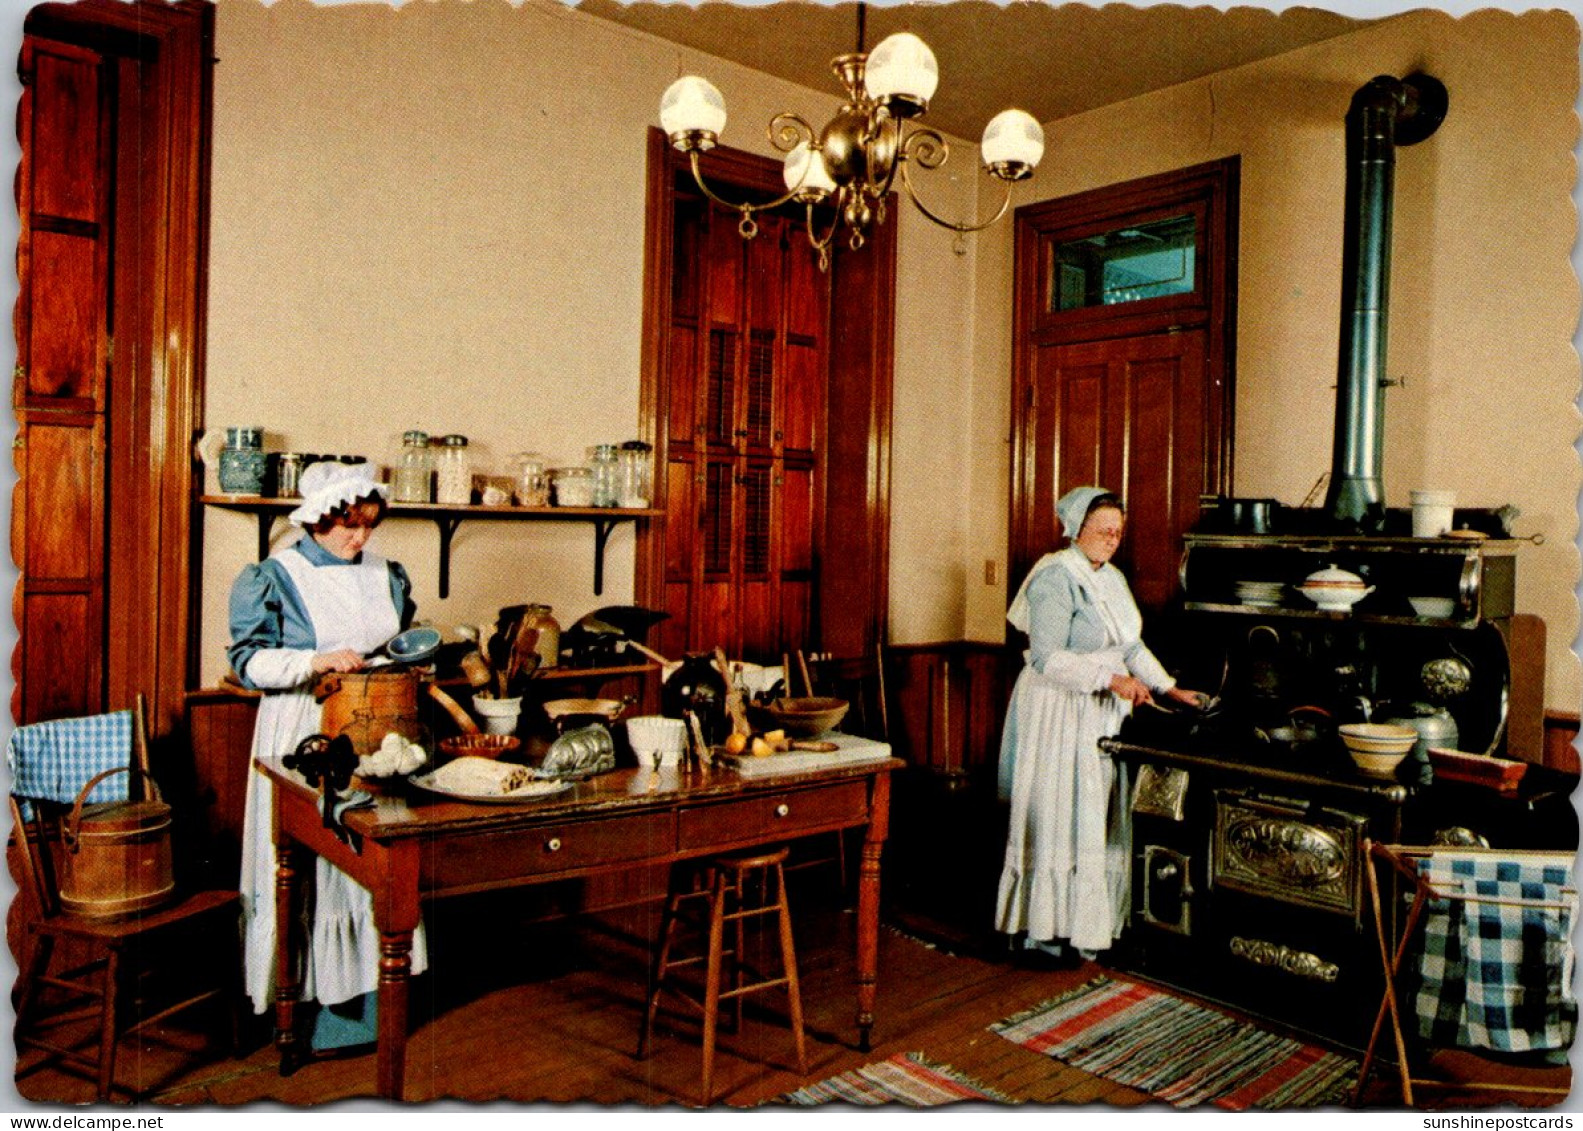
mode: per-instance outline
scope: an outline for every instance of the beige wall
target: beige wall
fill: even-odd
[[[1576,659],[1568,652],[1577,632],[1577,355],[1578,291],[1571,260],[1577,216],[1571,199],[1577,131],[1578,29],[1566,13],[1480,13],[1460,20],[1424,11],[1349,36],[1046,126],[1050,144],[1029,199],[1047,199],[1240,153],[1242,175],[1235,418],[1237,492],[1299,504],[1330,463],[1339,321],[1345,114],[1353,93],[1372,76],[1424,70],[1439,77],[1451,92],[1449,117],[1431,140],[1398,152],[1388,369],[1406,383],[1386,394],[1386,504],[1406,507],[1410,488],[1454,489],[1462,506],[1518,505],[1517,534],[1543,533],[1545,546],[1520,546],[1518,608],[1544,616],[1549,634],[1547,705],[1576,711],[1580,693]],[[976,319],[973,495],[996,503],[973,508],[968,538],[978,557],[1004,556],[1008,470],[1005,383],[1009,368],[1010,232],[980,242],[980,305]],[[968,569],[967,637],[1002,640],[1005,586],[983,584],[981,559]]]
[[[636,436],[640,358],[645,130],[656,121],[659,95],[682,68],[709,74],[729,99],[725,143],[770,153],[762,128],[775,111],[793,107],[820,121],[835,109],[834,90],[810,92],[569,11],[558,3],[316,7],[292,0],[267,8],[247,0],[220,0],[217,35],[207,426],[262,422],[271,448],[358,453],[390,461],[406,428],[467,434],[481,463],[502,470],[509,453],[530,448],[571,463],[591,444]],[[953,255],[946,232],[916,240],[903,220],[902,275],[916,280],[899,315],[898,372],[925,390],[897,415],[902,445],[937,444],[950,514],[923,517],[948,538],[931,560],[897,562],[896,586],[928,613],[918,631],[931,637],[960,635],[967,440],[952,415],[969,383],[971,257]],[[632,531],[624,526],[611,539],[604,596],[592,594],[592,528],[579,524],[464,523],[455,538],[450,599],[437,598],[436,531],[424,523],[386,523],[374,548],[410,566],[421,615],[444,627],[490,620],[500,606],[532,599],[551,602],[563,620],[632,597]],[[252,519],[212,509],[206,515],[202,680],[211,684],[224,670],[226,595],[234,575],[256,552]],[[962,191],[947,182],[942,207],[954,211]]]
[[[314,8],[302,0],[221,0],[218,13],[207,424],[264,423],[270,446],[393,457],[404,428],[465,432],[490,466],[527,447],[569,462],[590,444],[637,434],[645,134],[661,91],[683,69],[709,74],[729,100],[725,143],[763,152],[762,124],[784,107],[818,118],[833,107],[832,91],[809,91],[538,1],[516,8],[497,3]],[[1240,152],[1244,166],[1236,486],[1296,503],[1328,463],[1339,283],[1342,120],[1350,93],[1375,73],[1428,67],[1452,88],[1453,113],[1435,139],[1403,154],[1400,168],[1391,370],[1409,377],[1388,403],[1387,501],[1404,504],[1409,486],[1452,487],[1472,506],[1515,502],[1548,545],[1523,548],[1522,604],[1551,622],[1550,704],[1576,708],[1578,680],[1565,648],[1574,634],[1574,430],[1576,290],[1569,263],[1577,33],[1563,15],[1481,16],[1460,23],[1428,14],[1050,126],[1045,167],[1019,201],[1047,198]],[[892,640],[1001,639],[1006,579],[984,582],[985,559],[1005,569],[1011,226],[972,236],[958,256],[951,236],[904,209],[900,223],[893,467]],[[489,619],[501,604],[545,599],[565,618],[631,597],[631,531],[612,538],[605,596],[591,594],[592,532],[581,525],[471,523],[456,535],[451,598],[436,596],[434,529],[387,523],[375,547],[410,566],[422,615],[443,627]],[[255,546],[252,520],[210,510],[203,575],[203,681],[223,671],[226,589]],[[951,164],[927,181],[941,212],[965,216],[980,207],[973,146],[956,142]]]

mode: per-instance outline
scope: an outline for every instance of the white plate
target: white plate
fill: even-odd
[[[430,774],[420,774],[409,778],[413,784],[428,792],[475,803],[503,804],[531,803],[556,796],[572,789],[572,782],[533,780],[527,786],[507,794],[495,794],[473,793],[446,788],[433,781]]]

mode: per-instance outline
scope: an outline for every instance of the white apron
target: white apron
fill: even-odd
[[[301,997],[331,1006],[377,989],[380,950],[370,894],[333,865],[315,857],[315,896],[309,912],[309,946]],[[314,630],[319,653],[347,648],[364,654],[372,651],[400,630],[399,614],[391,598],[390,573],[384,559],[368,555],[357,565],[317,567],[293,549],[275,554],[297,588]],[[273,788],[270,779],[255,765],[249,775],[242,848],[241,891],[244,917],[246,990],[257,1012],[264,1013],[272,1002],[276,969],[276,859],[272,833]],[[260,704],[251,752],[255,761],[274,760],[293,752],[304,737],[320,732],[321,707],[306,686],[300,689],[265,693]],[[426,969],[426,947],[421,925],[413,937],[412,974]]]
[[[1109,947],[1125,925],[1130,897],[1130,815],[1124,771],[1098,749],[1099,739],[1116,734],[1131,705],[1109,691],[1079,691],[1041,674],[1029,664],[1019,676],[1010,707],[1017,742],[1012,770],[1009,838],[997,901],[997,929],[1006,933],[1026,932],[1034,940],[1066,940],[1079,949],[1098,951]],[[1106,647],[1084,656],[1122,673],[1127,672],[1124,626],[1136,618],[1136,608],[1113,609],[1094,579],[1072,571],[1097,605],[1107,636]],[[1026,631],[1026,582],[1018,597]],[[1011,620],[1017,625],[1017,602]]]

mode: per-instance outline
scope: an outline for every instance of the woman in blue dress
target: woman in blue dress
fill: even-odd
[[[320,705],[313,693],[314,683],[326,672],[352,672],[364,667],[364,658],[412,622],[411,582],[404,568],[364,549],[384,513],[386,485],[375,482],[369,465],[326,462],[312,464],[301,478],[302,503],[288,517],[305,532],[300,539],[241,571],[230,597],[230,664],[243,686],[263,692],[252,745],[253,762],[279,761],[306,737],[320,732]],[[380,947],[369,893],[327,862],[318,858],[302,997],[324,1006],[316,1015],[312,1046],[320,1051],[368,1044],[376,1039],[374,1007]],[[242,876],[246,988],[257,1013],[267,1009],[273,997],[277,930],[275,896],[276,857],[272,834],[271,780],[254,764],[249,775],[244,822]],[[414,936],[412,974],[427,966],[422,929]]]
[[[1110,946],[1126,922],[1130,890],[1130,820],[1125,769],[1099,750],[1099,739],[1116,734],[1131,709],[1160,695],[1197,706],[1198,694],[1181,689],[1141,640],[1142,619],[1122,574],[1111,562],[1124,532],[1125,512],[1119,497],[1093,486],[1076,488],[1058,500],[1056,511],[1070,546],[1040,558],[1024,581],[1006,616],[1011,625],[1029,636],[1030,646],[1009,707],[999,765],[1001,793],[1011,799],[1009,835],[997,901],[997,929],[1010,935],[1024,934],[1024,945],[1070,959],[1069,947],[1090,957]]]

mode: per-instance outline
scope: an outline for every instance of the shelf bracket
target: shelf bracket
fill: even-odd
[[[274,520],[276,516],[271,511],[260,511],[257,515],[258,532],[257,555],[257,560],[262,561],[269,556],[270,538]]]
[[[613,519],[594,519],[595,539],[594,572],[593,577],[593,591],[595,596],[601,596],[603,591],[604,563],[605,552],[609,537],[617,524]]]
[[[434,519],[439,535],[439,562],[438,595],[442,600],[448,597],[450,585],[450,563],[452,539],[462,520],[460,515],[437,515]]]

